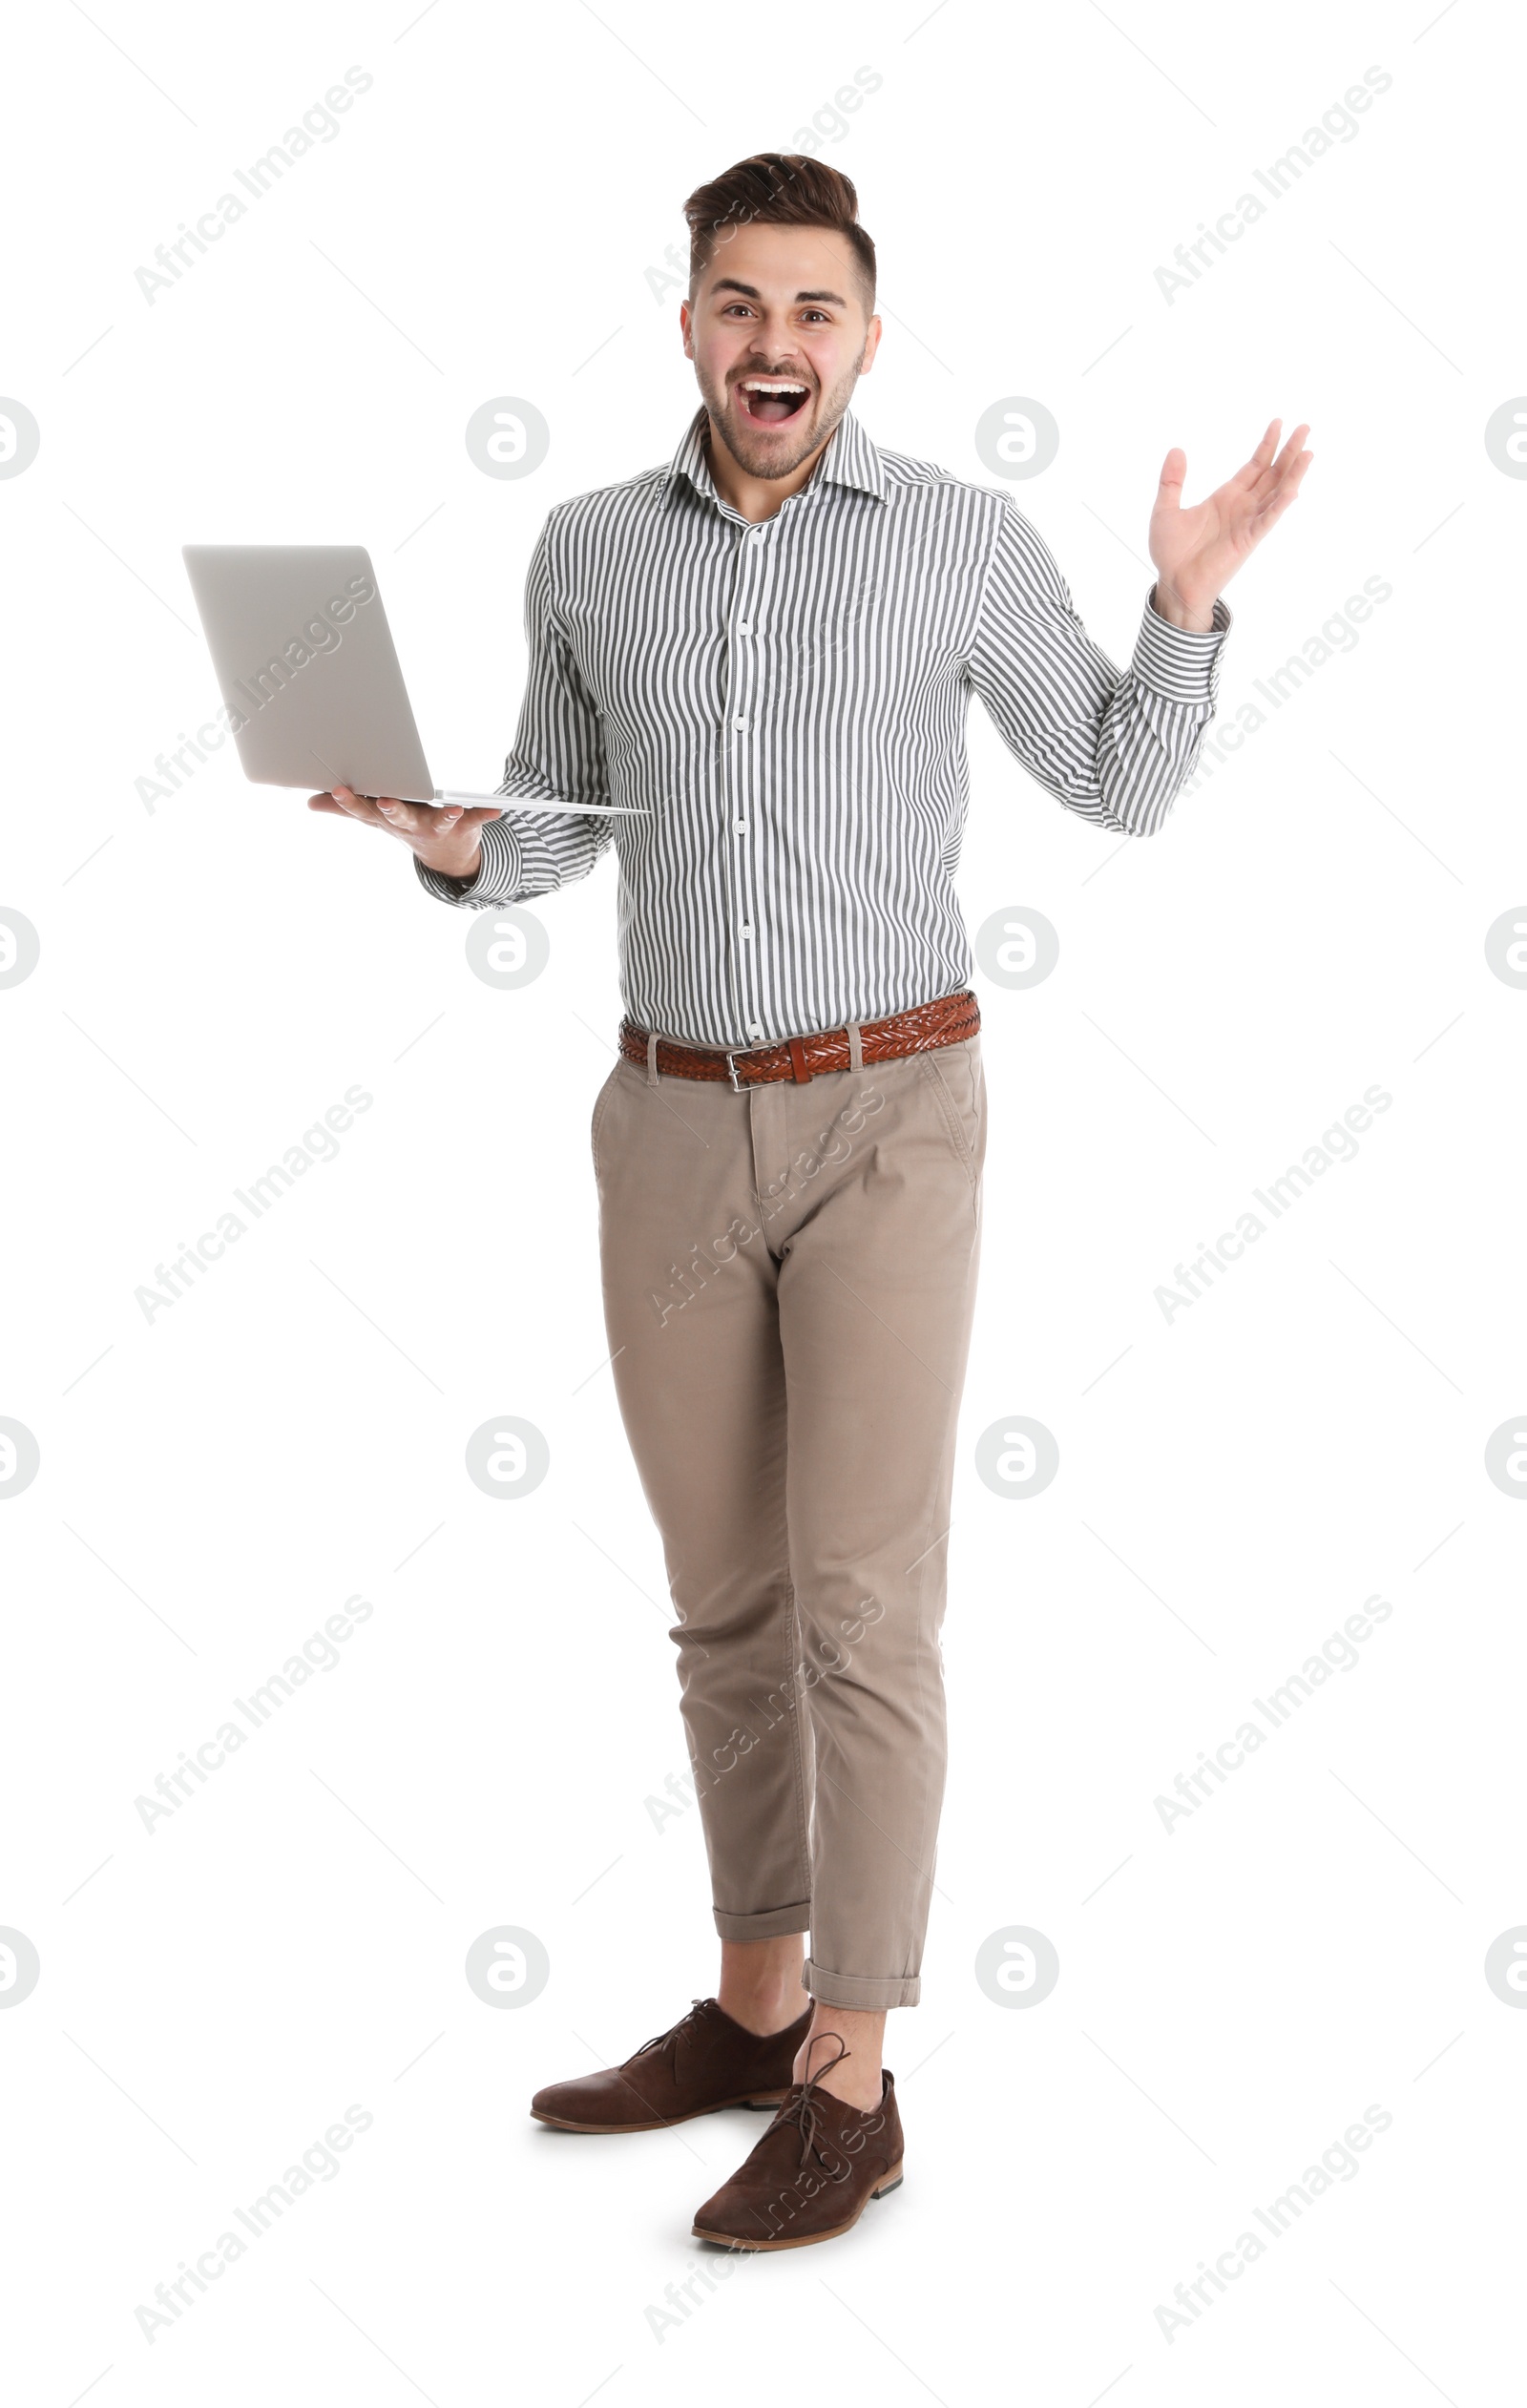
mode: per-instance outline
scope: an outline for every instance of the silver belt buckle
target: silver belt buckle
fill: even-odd
[[[734,1049],[723,1049],[730,1082],[734,1092],[743,1092],[743,1086],[737,1076]]]

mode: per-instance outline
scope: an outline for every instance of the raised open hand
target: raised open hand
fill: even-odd
[[[1150,523],[1149,550],[1159,576],[1153,603],[1160,614],[1180,625],[1207,631],[1216,597],[1295,498],[1313,453],[1300,449],[1309,426],[1300,425],[1280,450],[1275,450],[1282,422],[1274,418],[1247,463],[1207,498],[1187,509],[1181,504],[1187,459],[1179,447],[1167,453]]]

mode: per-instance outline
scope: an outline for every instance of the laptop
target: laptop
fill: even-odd
[[[651,816],[636,806],[536,801],[437,787],[427,763],[368,553],[361,546],[190,545],[182,555],[244,773],[251,782],[315,791],[345,785],[360,796],[586,816]]]

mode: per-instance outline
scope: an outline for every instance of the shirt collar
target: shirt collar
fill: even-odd
[[[879,451],[851,411],[845,412],[804,492],[809,493],[826,482],[863,492],[883,502],[889,495]],[[720,498],[711,474],[705,441],[707,413],[702,405],[687,428],[663,476],[659,500],[666,507],[678,489],[680,478],[685,478],[698,495],[719,504]]]

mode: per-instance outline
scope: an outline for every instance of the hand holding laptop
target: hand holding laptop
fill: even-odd
[[[503,815],[496,796],[435,785],[418,733],[368,554],[359,546],[199,545],[181,548],[241,764],[253,783],[308,787],[315,765],[329,775],[329,789],[310,797],[310,807],[366,820],[403,838],[429,868],[458,877],[474,874],[479,856],[477,831],[484,820]],[[538,815],[612,820],[652,817],[646,806],[556,799],[513,806]]]
[[[457,804],[435,806],[394,798],[369,798],[358,795],[348,785],[339,785],[331,790],[308,796],[308,808],[348,817],[387,830],[406,843],[426,868],[452,877],[469,878],[475,876],[481,858],[477,830],[484,821],[503,815],[499,807],[471,807]]]

